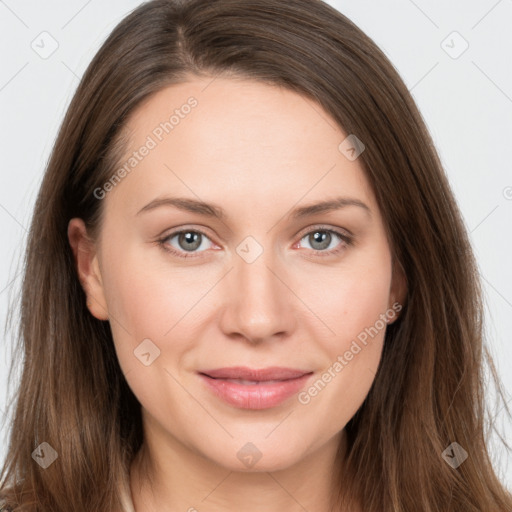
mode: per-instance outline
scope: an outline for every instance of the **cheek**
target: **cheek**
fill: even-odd
[[[166,261],[165,257],[152,257],[150,262],[147,258],[161,250],[157,247],[147,247],[134,243],[132,247],[125,247],[122,253],[114,249],[117,243],[114,239],[104,253],[105,265],[105,272],[104,286],[109,310],[124,326],[132,334],[146,336],[151,333],[158,337],[165,335],[173,326],[193,305],[204,292],[207,285],[205,281],[206,275],[199,270],[197,272],[174,267]]]
[[[384,252],[380,261],[363,259],[355,265],[347,265],[334,272],[330,272],[320,279],[308,280],[302,292],[311,308],[329,329],[328,336],[324,339],[330,340],[330,353],[334,350],[343,350],[355,338],[378,321],[378,325],[382,329],[380,315],[385,313],[389,305],[389,297],[391,281],[391,263]]]
[[[326,426],[326,437],[333,435],[344,427],[361,406],[368,394],[376,375],[381,357],[387,323],[380,316],[386,314],[388,294],[388,281],[384,279],[378,283],[374,281],[372,286],[355,281],[346,282],[341,291],[330,290],[333,302],[324,316],[325,322],[336,333],[327,336],[317,337],[317,344],[323,348],[325,366],[319,371],[316,379],[298,395],[298,400],[303,408],[303,418],[313,432],[318,422]]]
[[[389,305],[389,295],[391,280],[391,261],[383,250],[378,258],[361,260],[359,265],[348,266],[323,281],[323,300],[316,287],[310,296],[314,302],[310,302],[312,310],[319,311],[318,315],[331,332],[316,338],[326,355],[324,368],[319,373],[319,378],[303,396],[302,404],[309,404],[314,408],[329,404],[328,408],[338,418],[335,424],[345,424],[359,408],[367,394],[375,377],[380,360],[387,325],[385,315]]]
[[[177,410],[181,402],[187,403],[187,396],[172,377],[176,377],[174,367],[181,366],[184,354],[192,348],[191,340],[191,321],[194,311],[192,307],[204,291],[205,281],[197,278],[197,282],[184,281],[176,271],[171,277],[168,270],[156,268],[147,264],[137,251],[131,252],[127,250],[121,255],[112,253],[105,265],[105,274],[104,285],[115,349],[120,365],[129,385],[139,401],[148,410],[157,410],[162,407],[162,395],[158,391],[171,387],[174,391],[166,396],[166,408]]]
[[[214,272],[201,269],[192,270],[171,266],[165,257],[155,258],[148,264],[148,247],[125,247],[122,253],[114,248],[119,247],[120,241],[111,239],[104,253],[104,289],[109,310],[110,322],[117,354],[125,375],[133,369],[141,370],[141,362],[136,358],[134,353],[142,343],[149,339],[158,349],[153,349],[158,356],[152,367],[170,367],[170,363],[179,366],[181,358],[192,349],[200,338],[199,333],[201,320],[198,316],[211,301],[207,293],[215,284],[218,277]]]

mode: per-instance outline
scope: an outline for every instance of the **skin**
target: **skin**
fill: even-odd
[[[242,79],[190,77],[187,83],[171,86],[157,93],[132,115],[125,128],[132,138],[127,156],[142,145],[154,128],[193,95],[199,103],[104,199],[105,217],[98,240],[89,241],[82,219],[71,219],[67,232],[92,316],[110,322],[119,362],[129,385],[141,403],[145,437],[144,447],[132,465],[130,474],[133,502],[137,511],[303,511],[328,512],[337,445],[345,446],[344,428],[365,399],[375,377],[383,345],[385,327],[307,404],[300,403],[295,395],[278,406],[262,410],[245,410],[228,405],[212,394],[196,373],[200,369],[242,365],[254,368],[285,366],[314,372],[313,383],[351,346],[356,337],[405,295],[404,277],[394,269],[383,220],[359,159],[351,162],[337,147],[347,136],[318,104],[289,90]],[[180,228],[201,229],[207,235],[190,258],[180,258],[167,252],[154,241]],[[137,214],[149,201],[166,196],[185,197],[217,204],[227,212],[222,220],[165,205]],[[339,196],[357,198],[371,209],[352,206],[295,220],[290,215],[291,209]],[[133,352],[147,337],[160,349],[160,356],[145,367]],[[247,236],[253,237],[264,251],[250,264],[236,252]],[[353,234],[351,246],[333,233],[330,244],[315,242],[313,235],[319,226]],[[236,455],[250,441],[262,455],[252,468],[243,464]],[[187,255],[187,243],[174,235],[164,243]],[[325,256],[322,252],[338,248],[341,252]]]

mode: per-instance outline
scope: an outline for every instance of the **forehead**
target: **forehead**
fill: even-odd
[[[210,77],[206,78],[192,78],[186,82],[167,87],[146,100],[132,115],[126,123],[125,132],[129,137],[129,146],[121,165],[131,162],[127,167],[130,175],[115,189],[115,194],[137,193],[144,200],[168,187],[169,192],[176,189],[215,202],[227,202],[241,197],[257,206],[270,201],[279,201],[290,206],[303,198],[306,202],[328,194],[357,195],[367,203],[373,203],[373,197],[360,162],[349,160],[339,146],[348,136],[317,103],[302,95],[284,88],[250,80]],[[143,157],[133,155],[146,146]]]
[[[251,151],[264,155],[268,151],[278,149],[280,154],[287,155],[300,149],[306,154],[336,151],[340,139],[346,136],[333,120],[318,104],[302,95],[279,86],[238,78],[217,78],[194,79],[165,88],[148,99],[136,110],[127,123],[127,131],[133,135],[136,141],[149,134],[170,144],[174,141],[191,143],[209,156],[218,155],[225,149]],[[223,160],[230,156],[223,154]],[[258,147],[251,141],[258,142]]]

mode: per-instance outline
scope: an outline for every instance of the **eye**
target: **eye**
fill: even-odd
[[[308,232],[300,239],[300,244],[304,239],[310,244],[310,248],[322,256],[336,254],[352,244],[353,240],[351,236],[333,229],[329,229],[322,227],[318,227]],[[338,243],[336,243],[336,239],[338,239]],[[341,240],[341,245],[339,242]]]
[[[194,257],[194,253],[204,251],[198,251],[201,247],[206,250],[209,246],[203,242],[209,239],[206,234],[201,231],[190,229],[184,229],[186,230],[177,231],[166,236],[158,241],[159,245],[165,250],[179,257],[187,258],[188,257]],[[175,239],[174,244],[171,242]]]
[[[200,253],[209,248],[207,242],[212,243],[208,236],[200,230],[194,229],[183,229],[169,234],[156,241],[162,248],[162,249],[178,257],[185,258],[196,257],[196,253]],[[299,243],[294,245],[295,249],[304,239],[311,245],[310,249],[320,256],[327,256],[336,254],[342,251],[348,246],[352,245],[353,241],[352,236],[341,232],[331,228],[318,227],[305,233],[300,239]],[[343,243],[339,243],[340,239]]]

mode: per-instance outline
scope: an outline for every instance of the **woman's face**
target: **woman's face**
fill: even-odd
[[[128,121],[126,128],[131,137],[130,147],[116,177],[95,193],[105,210],[101,234],[93,251],[77,258],[92,315],[110,321],[117,355],[126,379],[142,406],[147,441],[155,449],[172,446],[183,448],[230,470],[275,470],[285,468],[340,440],[342,430],[364,401],[378,369],[386,323],[396,317],[402,281],[392,280],[392,259],[381,216],[356,152],[349,150],[351,140],[319,105],[291,91],[252,81],[192,78],[188,83],[171,86],[149,99]],[[284,373],[226,373],[223,369],[235,367],[257,370],[279,367],[296,370],[299,377]],[[76,218],[70,225],[70,240],[81,224]],[[313,206],[328,201],[331,207]]]

